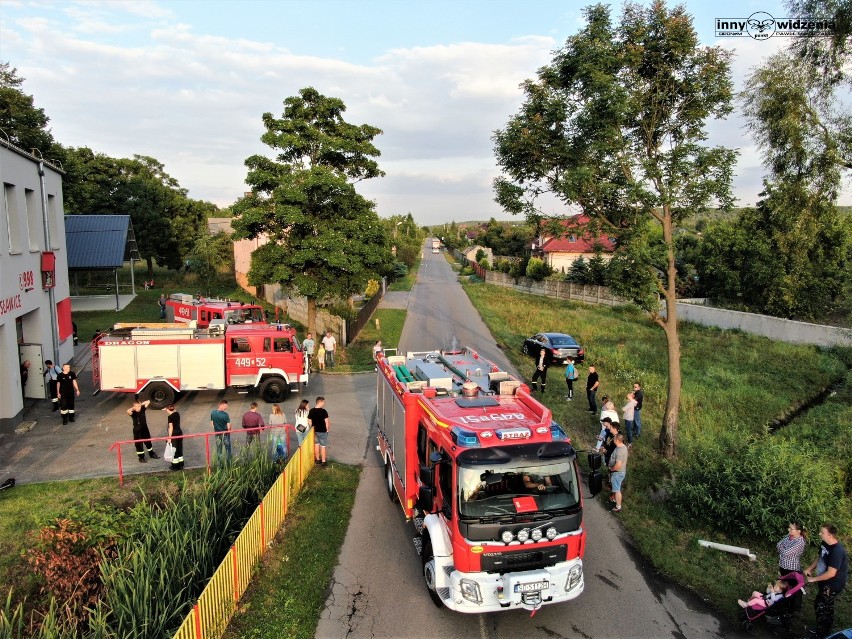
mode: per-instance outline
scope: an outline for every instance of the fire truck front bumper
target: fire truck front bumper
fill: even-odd
[[[582,560],[577,559],[546,568],[519,572],[507,573],[502,575],[482,572],[474,573],[463,573],[453,570],[451,564],[438,572],[447,575],[443,584],[437,583],[437,591],[446,607],[459,612],[479,613],[521,608],[528,610],[536,610],[542,606],[571,600],[580,595],[584,589]]]

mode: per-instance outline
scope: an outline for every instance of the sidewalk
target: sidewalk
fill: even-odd
[[[74,312],[107,311],[112,310],[122,310],[135,299],[136,295],[119,295],[119,308],[116,309],[116,297],[113,293],[112,295],[74,296],[71,297],[71,304]]]

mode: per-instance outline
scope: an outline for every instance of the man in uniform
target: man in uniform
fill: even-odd
[[[150,440],[151,436],[147,423],[146,410],[150,404],[150,400],[140,401],[137,396],[134,400],[132,407],[127,410],[127,414],[131,417],[133,426],[133,437],[136,451],[138,458],[141,463],[147,463],[145,455],[146,449],[151,459],[157,459],[158,455],[154,451],[151,441],[137,441],[140,440]]]
[[[64,426],[68,423],[69,419],[72,423],[75,422],[75,398],[81,394],[78,386],[76,373],[71,370],[71,365],[67,363],[62,366],[62,372],[57,375],[57,395]]]

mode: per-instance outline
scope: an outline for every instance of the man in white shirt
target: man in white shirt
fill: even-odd
[[[326,352],[325,358],[327,367],[334,367],[335,361],[336,340],[331,331],[329,330],[323,338],[322,343]]]

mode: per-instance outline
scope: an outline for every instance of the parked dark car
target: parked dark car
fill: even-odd
[[[527,338],[524,342],[522,349],[524,353],[534,358],[538,357],[541,348],[546,348],[552,351],[553,355],[554,363],[563,364],[568,357],[573,357],[576,364],[584,361],[584,350],[576,341],[572,336],[561,333],[540,333]]]

